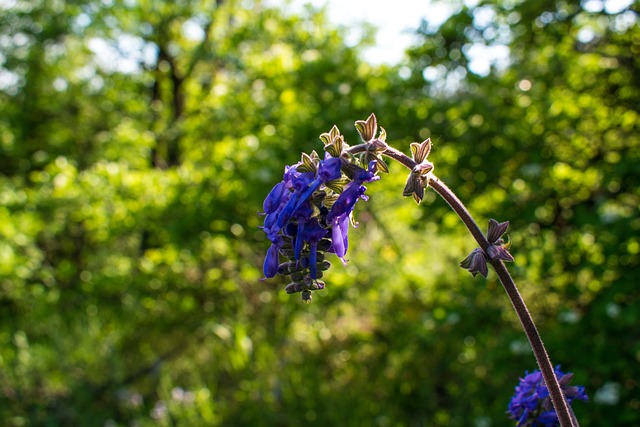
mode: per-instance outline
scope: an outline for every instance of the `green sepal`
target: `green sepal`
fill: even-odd
[[[317,248],[318,251],[325,251],[329,250],[332,245],[332,241],[330,239],[324,238],[318,243]]]
[[[378,170],[382,173],[389,173],[389,170],[387,165],[381,156],[372,152],[367,152],[365,157],[366,159],[366,163],[367,167],[368,165],[371,161],[376,161]]]
[[[417,163],[422,163],[427,157],[430,152],[432,144],[430,138],[428,138],[421,143],[413,142],[410,145],[412,153],[413,160]]]
[[[320,138],[324,145],[331,145],[337,137],[341,136],[339,130],[336,125],[334,125],[331,130],[320,135]]]
[[[307,172],[311,172],[315,174],[317,173],[317,153],[312,152],[312,156],[315,154],[316,161],[314,163],[314,158],[313,158],[305,153],[302,153],[301,158],[301,164],[295,169],[298,171],[303,173]]]
[[[357,222],[353,213],[353,211],[349,216],[349,220],[352,227],[357,228],[359,224]]]
[[[408,177],[403,192],[403,196],[413,196],[413,197],[417,204],[420,204],[424,196],[424,192],[427,182],[423,177],[413,171]]]
[[[375,138],[375,136],[377,129],[377,120],[373,112],[367,119],[366,121],[360,120],[356,121],[355,126],[360,136],[364,142],[368,142]]]
[[[339,194],[342,193],[344,186],[346,186],[349,182],[349,180],[341,177],[337,179],[326,182],[324,185],[328,188],[334,192]]]
[[[380,153],[385,151],[389,148],[387,143],[383,140],[379,138],[371,141],[368,147],[367,146],[367,151],[371,151],[378,152]]]
[[[434,164],[426,160],[425,160],[421,163],[417,164],[414,168],[413,171],[421,176],[425,176],[429,174],[434,168]]]
[[[342,171],[351,181],[353,179],[357,172],[359,172],[362,168],[356,164],[355,164],[351,162],[346,165],[343,166]]]
[[[330,209],[338,198],[339,192],[334,192],[333,194],[327,195],[323,201],[323,205],[327,208]]]
[[[330,144],[325,144],[324,150],[332,156],[332,157],[337,158],[341,156],[344,146],[344,139],[342,135],[338,135]]]
[[[382,127],[380,127],[380,134],[378,137],[379,140],[385,142],[386,142],[386,139],[387,135],[386,130]]]
[[[376,158],[377,162],[378,170],[379,171],[383,173],[389,173],[389,171],[388,167],[386,163],[382,158],[382,157],[378,155]]]
[[[280,251],[280,253],[284,256],[292,259],[295,255],[295,252],[293,248],[289,247],[290,248],[282,248]]]
[[[316,191],[312,194],[311,199],[313,207],[314,205],[314,210],[317,209],[315,206],[320,205],[327,195],[326,191],[325,191],[321,189]]]

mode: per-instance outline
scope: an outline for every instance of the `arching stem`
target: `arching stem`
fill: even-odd
[[[566,401],[563,394],[549,357],[542,340],[531,315],[518,289],[504,264],[501,260],[489,259],[517,314],[526,334],[547,387],[561,427],[579,427],[578,422]],[[434,175],[430,173],[428,183],[450,206],[458,215],[475,239],[484,252],[491,246],[486,237],[464,205],[451,189]],[[412,171],[417,163],[405,154],[389,146],[382,154],[397,161]],[[352,154],[363,152],[368,148],[368,143],[352,146],[347,150]]]
[[[537,362],[549,391],[552,403],[555,409],[562,427],[580,427],[565,399],[546,349],[529,311],[516,285],[503,262],[495,259],[489,259],[513,306],[523,327],[534,353]],[[440,180],[433,175],[429,180],[429,185],[447,202],[463,221],[482,249],[486,251],[490,244],[464,205],[453,192]]]

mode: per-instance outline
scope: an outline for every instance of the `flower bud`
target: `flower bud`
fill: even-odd
[[[306,303],[310,303],[312,299],[312,295],[310,291],[308,290],[304,290],[302,293],[302,300],[306,302]]]

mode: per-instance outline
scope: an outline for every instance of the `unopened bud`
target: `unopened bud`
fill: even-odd
[[[317,247],[318,255],[320,255],[320,252],[325,252],[329,250],[332,244],[332,241],[329,239],[323,239],[318,243]]]
[[[326,261],[324,261],[317,263],[317,269],[321,271],[325,271],[329,269],[331,265],[331,263],[330,262],[325,260]],[[319,275],[318,277],[320,277]]]

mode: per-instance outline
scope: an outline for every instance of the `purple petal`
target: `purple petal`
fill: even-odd
[[[320,179],[313,180],[310,184],[298,198],[298,200],[295,207],[294,206],[294,210],[298,208],[301,204],[308,200],[311,195],[319,188],[322,183]]]
[[[363,195],[367,188],[359,184],[354,180],[346,186],[344,190],[333,205],[327,217],[327,221],[333,222],[333,219],[346,215],[348,216],[353,210],[358,199]]]
[[[322,183],[325,183],[332,180],[340,178],[341,174],[341,166],[342,162],[340,158],[329,158],[322,162],[319,168],[318,173],[318,177]]]
[[[275,234],[280,230],[278,229],[273,230],[273,228],[276,224],[278,215],[274,212],[267,215],[265,217],[263,229],[267,235],[271,234]]]
[[[344,245],[345,238],[344,237],[344,233],[340,225],[340,221],[336,219],[332,225],[332,250],[339,258],[343,259],[346,253],[346,249]]]
[[[278,272],[279,260],[278,254],[279,248],[277,244],[273,243],[268,250],[265,259],[263,268],[264,274],[266,278],[271,278],[275,276]]]
[[[345,256],[348,249],[348,233],[350,220],[348,215],[344,215],[340,220],[340,227],[342,231],[343,242],[344,252]]]
[[[359,167],[356,171],[352,182],[356,182],[357,184],[361,184],[365,182],[369,182],[378,180],[381,178],[375,175],[377,168],[377,162],[373,159],[368,166],[368,170]]]
[[[303,221],[299,221],[301,222],[298,222],[298,226],[296,236],[294,252],[294,257],[297,262],[300,258],[300,254],[304,245],[304,239],[303,241],[305,224]]]
[[[554,409],[550,411],[545,412],[541,412],[537,419],[541,426],[547,426],[552,427],[558,425],[559,421],[558,422],[558,417]]]
[[[304,240],[309,242],[311,244],[317,244],[328,232],[328,230],[320,225],[317,218],[313,218],[306,224],[304,234]]]
[[[281,181],[280,183],[276,184],[264,200],[263,207],[265,213],[269,214],[275,211],[280,206],[282,199],[283,194],[285,187],[285,182]]]

